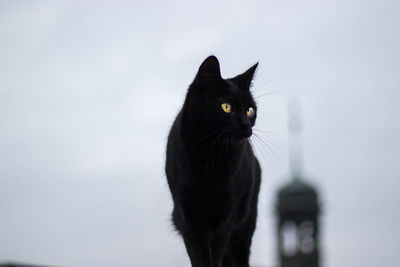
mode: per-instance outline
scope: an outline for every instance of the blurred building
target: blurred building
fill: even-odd
[[[292,101],[289,106],[290,155],[290,161],[291,181],[284,185],[278,190],[276,202],[278,253],[281,267],[319,267],[320,262],[319,229],[319,215],[320,213],[318,191],[310,184],[303,181],[302,162],[300,108],[297,101]]]

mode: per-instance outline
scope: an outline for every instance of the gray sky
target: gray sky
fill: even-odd
[[[275,92],[259,99],[258,129],[266,130],[265,137],[273,151],[257,149],[263,170],[263,184],[260,198],[258,227],[254,239],[251,263],[270,267],[276,264],[273,206],[276,188],[287,180],[287,97],[290,92],[301,92],[304,150],[304,167],[307,178],[321,189],[323,213],[322,244],[324,266],[329,267],[395,267],[399,266],[398,249],[400,245],[399,179],[400,137],[399,101],[400,65],[399,2],[370,0],[284,1],[215,2],[151,1],[0,1],[0,261],[17,261],[75,267],[110,266],[190,266],[184,248],[169,222],[171,203],[163,169],[166,139],[170,125],[182,103],[185,92],[199,65],[206,56],[214,54],[220,59],[223,77],[235,76],[259,60],[260,65],[253,87],[255,96]]]

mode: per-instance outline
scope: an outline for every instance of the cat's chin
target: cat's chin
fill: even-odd
[[[245,139],[249,138],[252,134],[253,133],[251,128],[250,128],[248,129],[247,129],[239,133],[238,132],[238,137],[241,139]]]
[[[235,135],[235,139],[239,142],[242,143],[246,141],[247,139],[251,137],[252,133],[252,131],[248,131],[250,132],[242,133]]]

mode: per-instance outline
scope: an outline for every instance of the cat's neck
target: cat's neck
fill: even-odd
[[[216,167],[218,166],[225,167],[229,165],[235,164],[238,162],[242,155],[248,142],[248,141],[244,139],[240,140],[236,140],[231,137],[224,137],[216,135],[210,134],[207,136],[199,137],[196,139],[189,139],[185,140],[184,147],[185,155],[186,159],[199,166],[212,166]]]

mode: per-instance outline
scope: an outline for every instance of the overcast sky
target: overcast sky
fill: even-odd
[[[223,76],[227,78],[241,73],[256,62],[260,62],[253,89],[259,108],[257,128],[262,129],[271,150],[257,148],[263,171],[258,224],[254,238],[251,262],[256,266],[277,266],[273,200],[277,188],[288,180],[287,98],[291,94],[301,95],[303,125],[304,172],[307,179],[320,189],[322,210],[322,262],[325,267],[399,267],[400,226],[400,141],[400,74],[400,2],[395,0],[261,1],[222,2],[206,1],[191,3],[186,1],[10,1],[0,1],[0,261],[14,261],[70,267],[143,266],[190,266],[183,244],[169,222],[171,201],[164,174],[165,146],[169,128],[182,103],[187,88],[202,61],[212,53],[219,58]]]

